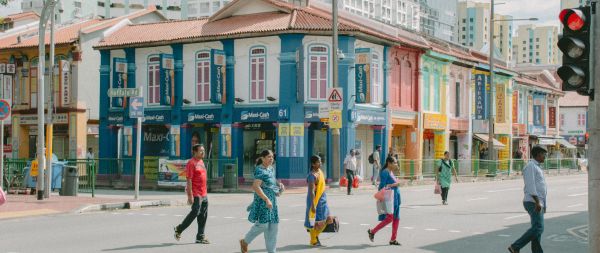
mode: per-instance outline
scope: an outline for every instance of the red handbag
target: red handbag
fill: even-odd
[[[359,181],[358,176],[355,176],[353,182],[352,187],[354,188],[358,188],[359,186]]]
[[[435,184],[434,193],[435,194],[441,194],[441,186],[440,184],[436,182]]]
[[[342,187],[346,187],[348,185],[348,181],[346,177],[344,176],[342,176],[340,180],[339,185]]]

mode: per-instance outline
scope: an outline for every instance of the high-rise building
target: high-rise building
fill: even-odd
[[[421,31],[426,34],[432,36],[451,42],[457,42],[456,30],[455,29],[457,22],[457,14],[458,0],[420,0],[421,15],[420,19]]]
[[[513,39],[513,59],[518,64],[560,64],[560,57],[557,45],[558,35],[558,26],[542,26],[538,27],[531,25],[523,25],[518,27],[516,36]]]
[[[406,29],[418,31],[420,27],[420,5],[419,0],[340,0],[338,3],[338,8],[345,10],[353,14],[355,14],[374,20],[388,24],[393,26],[406,28]],[[319,1],[331,4],[332,0],[319,0]],[[293,1],[288,0],[289,3]]]
[[[459,2],[457,14],[458,18],[457,27],[457,31],[458,43],[476,50],[489,52],[489,30],[490,4],[470,1],[464,2]],[[510,16],[495,14],[493,19],[498,21],[494,23],[494,42],[496,50],[504,62],[511,62],[513,57],[512,48],[513,21],[507,21],[513,18]]]
[[[561,9],[569,8],[573,8],[578,7],[582,5],[585,5],[586,1],[587,0],[561,0]]]
[[[76,18],[90,16],[92,15],[107,18],[119,17],[146,8],[151,5],[155,5],[159,11],[169,19],[183,19],[203,17],[208,17],[233,0],[99,0],[95,1],[89,0],[61,0],[58,6],[56,16],[57,22],[63,23]],[[41,14],[44,0],[23,0],[21,5],[23,12],[34,11]]]

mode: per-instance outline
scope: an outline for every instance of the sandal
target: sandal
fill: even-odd
[[[389,242],[390,245],[394,245],[401,246],[401,245],[398,241],[394,240]]]
[[[240,248],[242,253],[247,253],[248,251],[248,244],[244,241],[246,240],[242,239],[238,242],[240,242]]]
[[[370,229],[366,232],[368,232],[369,240],[372,242],[374,242],[374,238],[375,234],[371,232],[371,229]]]

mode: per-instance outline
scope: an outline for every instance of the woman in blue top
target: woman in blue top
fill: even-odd
[[[378,219],[381,221],[376,227],[367,231],[370,241],[373,242],[375,234],[381,229],[386,226],[390,223],[392,223],[392,233],[391,238],[389,242],[390,245],[401,245],[396,239],[399,224],[400,216],[400,208],[401,202],[400,191],[398,187],[400,183],[396,179],[392,171],[397,169],[397,163],[395,157],[387,157],[386,162],[380,173],[380,183],[378,189],[388,188],[392,190],[394,199],[393,204],[393,214],[387,214],[379,215]]]
[[[276,248],[277,234],[279,221],[276,197],[280,195],[284,188],[282,184],[276,181],[274,170],[272,166],[274,159],[273,152],[265,149],[257,160],[254,176],[253,188],[254,192],[254,199],[252,203],[249,207],[249,213],[248,220],[254,224],[250,230],[246,235],[244,239],[240,240],[240,245],[242,253],[248,252],[248,245],[261,233],[265,233],[265,242],[268,253],[276,253]]]
[[[318,237],[320,233],[324,230],[327,224],[333,222],[332,218],[329,217],[329,209],[327,203],[326,192],[325,194],[326,186],[325,177],[323,172],[321,169],[321,159],[319,156],[313,155],[310,160],[311,168],[307,177],[308,189],[307,198],[307,202],[304,225],[310,234],[310,242],[311,246],[322,246]]]

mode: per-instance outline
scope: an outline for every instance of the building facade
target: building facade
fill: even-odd
[[[513,59],[517,65],[522,64],[534,64],[551,65],[560,64],[561,61],[557,44],[558,38],[558,27],[554,26],[544,26],[538,27],[534,25],[523,25],[518,27],[516,35],[513,39]]]
[[[21,26],[35,23],[39,21],[39,15],[38,15],[34,12],[24,12],[20,13],[9,15],[3,18],[0,22],[0,33],[6,32],[7,31],[16,27],[20,27]]]
[[[580,157],[584,157],[587,141],[587,122],[588,117],[587,113],[588,109],[588,98],[577,94],[576,92],[566,92],[565,96],[559,99],[560,109],[559,119],[560,131],[560,136],[562,137],[571,144],[577,147],[578,152],[580,153]]]
[[[456,26],[457,24],[457,16],[458,0],[420,0],[420,8],[421,12],[420,21],[421,31],[425,34],[450,42],[457,42]]]

